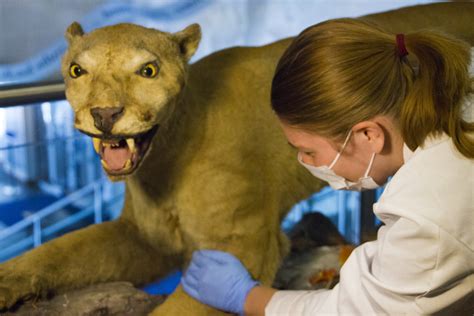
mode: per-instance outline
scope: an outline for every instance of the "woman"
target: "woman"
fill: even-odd
[[[325,22],[308,28],[297,37],[280,59],[272,84],[272,105],[288,141],[298,152],[298,161],[314,175],[328,182],[335,189],[374,189],[392,177],[379,201],[374,206],[374,212],[385,225],[379,230],[377,241],[362,244],[354,251],[341,269],[340,283],[332,290],[310,291],[278,291],[261,285],[250,276],[238,259],[224,252],[208,250],[196,252],[182,282],[185,291],[202,302],[226,311],[248,315],[379,314],[417,314],[473,312],[474,256],[474,188],[473,184],[474,168],[474,125],[462,116],[472,114],[471,79],[469,75],[470,47],[461,41],[429,31],[394,35],[359,20],[341,19]]]

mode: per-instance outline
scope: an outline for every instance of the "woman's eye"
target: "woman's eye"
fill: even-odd
[[[86,71],[81,68],[78,64],[73,64],[70,66],[69,73],[72,78],[77,78],[82,75],[86,73]]]
[[[158,68],[156,64],[157,63],[148,63],[142,67],[140,71],[140,75],[146,78],[155,78],[158,73]]]

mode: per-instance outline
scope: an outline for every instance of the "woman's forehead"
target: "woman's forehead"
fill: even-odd
[[[312,132],[280,122],[281,126],[289,144],[293,147],[304,150],[322,150],[330,148],[334,148],[333,142],[327,138]]]

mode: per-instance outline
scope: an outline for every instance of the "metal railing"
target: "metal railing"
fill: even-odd
[[[281,225],[283,230],[287,232],[291,230],[293,226],[301,220],[305,214],[317,211],[322,213],[333,221],[334,225],[338,228],[339,232],[348,240],[356,244],[360,242],[360,205],[358,201],[360,198],[360,192],[338,191],[333,190],[329,187],[324,187],[317,193],[295,205],[283,220]]]
[[[108,203],[109,209],[112,204],[120,200],[121,194],[114,196],[108,201],[104,201],[102,195],[102,188],[108,183],[106,179],[102,178],[70,194],[7,228],[0,231],[0,243],[9,243],[0,252],[0,262],[22,252],[31,247],[38,247],[43,243],[43,239],[74,225],[89,216],[93,215],[94,223],[101,223],[104,219],[105,209],[103,204]],[[58,212],[63,211],[65,207],[72,206],[80,200],[88,198],[92,198],[92,203],[73,214],[71,214],[48,226],[44,227],[43,222],[45,218],[53,215]],[[116,217],[116,215],[108,217]],[[8,242],[9,240],[14,242]]]
[[[17,149],[31,147],[45,146],[50,145],[53,143],[69,141],[80,140],[87,137],[81,136],[58,137],[60,138],[47,139],[40,141],[30,142],[28,143],[16,144],[0,147],[0,151],[12,150]]]
[[[53,195],[58,196],[78,189],[100,177],[100,173],[101,167],[94,151],[89,137],[82,135],[67,136],[51,138],[18,144],[7,140],[5,145],[0,145],[0,166],[2,169],[3,181],[8,181],[10,178],[19,180],[14,182],[34,182],[38,188]],[[82,175],[82,180],[78,179]]]

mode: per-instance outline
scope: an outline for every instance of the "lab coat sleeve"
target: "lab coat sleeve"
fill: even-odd
[[[416,299],[429,291],[433,272],[436,266],[438,249],[438,226],[422,220],[418,221],[405,218],[400,218],[392,222],[390,226],[386,225],[379,230],[377,241],[366,243],[356,248],[341,269],[340,283],[332,290],[310,292],[306,291],[285,291],[277,292],[266,307],[265,315],[349,315],[398,314],[423,314],[422,310],[416,305]]]

